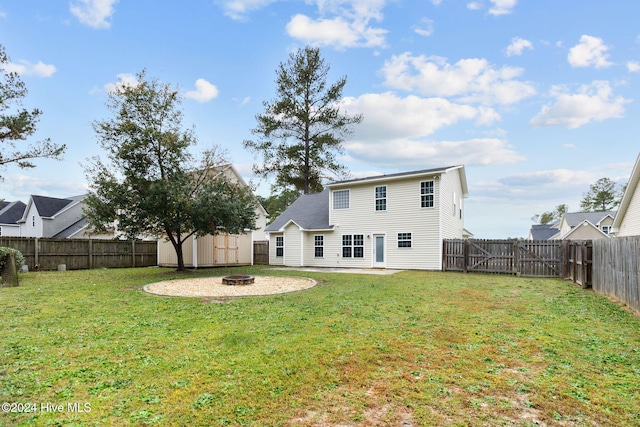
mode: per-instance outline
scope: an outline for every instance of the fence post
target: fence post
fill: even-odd
[[[513,242],[513,252],[514,254],[512,270],[514,274],[514,275],[519,276],[521,275],[519,263],[519,243],[516,238]]]
[[[92,246],[93,246],[91,237],[90,239],[89,237],[88,244],[88,261],[89,269],[92,269],[93,267],[93,250]]]
[[[131,242],[132,264],[132,268],[134,268],[136,267],[136,263],[135,259],[136,255],[135,248],[135,240],[132,240]]]
[[[463,260],[463,269],[464,273],[468,273],[469,257],[469,253],[470,241],[467,239],[464,240],[464,244],[463,255],[464,253]]]
[[[35,270],[39,270],[39,239],[36,237],[34,240],[34,268]]]

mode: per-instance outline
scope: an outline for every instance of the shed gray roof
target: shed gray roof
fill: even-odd
[[[616,211],[606,211],[604,212],[586,212],[566,213],[564,217],[567,223],[570,227],[574,227],[580,224],[585,220],[586,220],[595,225],[598,225],[608,214],[614,219],[616,215]]]
[[[308,194],[303,194],[270,224],[265,229],[266,232],[273,232],[280,231],[288,222],[293,221],[305,230],[325,230],[333,228],[329,223],[329,190],[326,189],[320,193]]]
[[[19,201],[13,202],[3,202],[0,206],[0,224],[17,224],[17,221],[21,219],[24,213],[26,206],[23,202]]]

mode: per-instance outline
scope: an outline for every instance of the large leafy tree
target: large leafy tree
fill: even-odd
[[[33,142],[25,147],[18,147],[17,143],[25,141],[35,133],[42,111],[36,108],[30,111],[21,107],[21,100],[26,97],[28,91],[16,72],[7,72],[7,66],[10,62],[3,45],[0,45],[0,71],[2,75],[0,79],[0,168],[10,163],[14,163],[23,168],[31,168],[35,167],[33,160],[37,158],[51,158],[60,160],[67,146],[53,143],[48,139],[37,142]]]
[[[581,209],[584,211],[594,211],[599,212],[610,211],[620,204],[622,195],[622,191],[618,189],[617,184],[609,178],[605,177],[600,179],[590,186],[589,191],[583,195],[583,198],[581,202]]]
[[[93,127],[100,145],[106,152],[107,161],[94,157],[85,171],[91,187],[86,200],[88,221],[98,230],[103,230],[115,224],[119,232],[130,238],[145,236],[165,237],[171,242],[177,254],[178,270],[185,270],[182,245],[190,236],[212,234],[220,232],[239,233],[245,229],[255,227],[255,208],[257,202],[250,189],[232,182],[222,172],[220,166],[225,163],[224,155],[219,148],[208,150],[197,160],[190,150],[197,141],[193,128],[184,130],[182,123],[181,96],[169,85],[147,77],[144,70],[138,74],[136,84],[118,86],[109,96],[107,107],[113,114],[111,118],[95,121]]]
[[[269,102],[264,102],[265,112],[256,116],[258,124],[251,132],[259,138],[244,141],[244,147],[263,155],[263,164],[254,165],[254,174],[265,177],[275,175],[276,186],[283,188],[292,187],[305,193],[322,191],[322,179],[331,176],[345,176],[346,168],[338,161],[338,155],[343,152],[342,143],[346,135],[350,134],[352,125],[362,122],[362,115],[349,115],[342,112],[340,103],[347,80],[344,76],[331,85],[326,81],[330,67],[323,59],[318,48],[307,47],[290,54],[288,61],[280,64],[276,72],[276,98]]]

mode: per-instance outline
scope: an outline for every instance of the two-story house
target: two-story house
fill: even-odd
[[[270,264],[290,266],[414,269],[440,270],[442,261],[441,256],[443,238],[464,238],[464,199],[469,196],[464,166],[453,166],[443,168],[413,171],[330,183],[322,193],[303,195],[266,228],[270,242]]]
[[[20,228],[20,237],[54,238],[85,237],[84,234],[87,225],[84,218],[82,201],[85,197],[85,195],[76,196],[67,198],[60,198],[32,195],[27,203],[22,216],[17,222]]]

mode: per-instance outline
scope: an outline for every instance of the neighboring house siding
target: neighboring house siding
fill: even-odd
[[[40,216],[35,205],[30,203],[25,218],[25,222],[21,224],[20,229],[20,235],[23,237],[43,237],[43,221]]]
[[[42,237],[52,237],[54,236],[63,230],[76,223],[83,217],[83,203],[73,203],[55,215],[55,220],[51,219],[43,219],[43,233]]]
[[[617,234],[619,236],[633,236],[640,235],[640,184],[635,189],[623,218]]]

